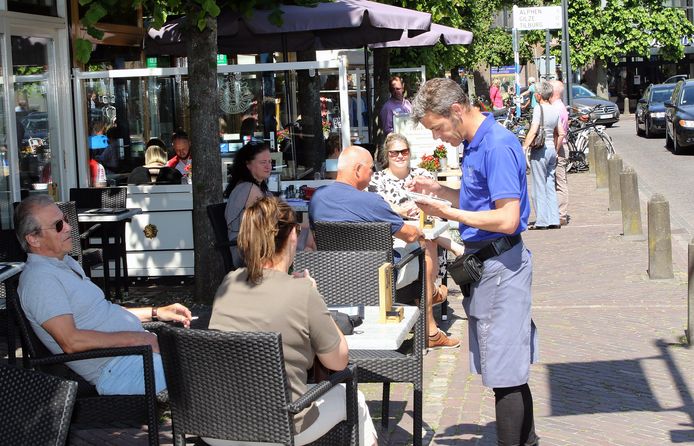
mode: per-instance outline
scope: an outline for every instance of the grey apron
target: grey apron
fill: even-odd
[[[470,366],[471,373],[482,374],[483,384],[488,387],[509,387],[521,385],[528,382],[530,364],[539,361],[538,337],[536,328],[531,318],[532,255],[522,242],[508,251],[485,261],[483,274],[479,282],[472,285],[470,296],[464,298],[463,303],[468,319]],[[466,251],[473,252],[481,248],[483,244],[466,242]]]

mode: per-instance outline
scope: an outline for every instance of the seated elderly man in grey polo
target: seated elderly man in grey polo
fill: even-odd
[[[156,392],[164,391],[166,384],[156,335],[143,329],[142,322],[153,320],[176,321],[188,327],[191,319],[191,312],[184,305],[176,304],[161,307],[125,308],[107,301],[102,291],[85,274],[80,264],[69,255],[72,245],[70,226],[67,219],[49,195],[31,195],[21,202],[15,211],[15,228],[20,243],[29,256],[19,280],[18,293],[22,307],[35,333],[47,348],[55,354],[80,352],[93,349],[143,345],[151,345],[153,352]],[[100,395],[121,394],[144,394],[143,362],[141,356],[120,356],[71,362],[66,365],[94,385]]]

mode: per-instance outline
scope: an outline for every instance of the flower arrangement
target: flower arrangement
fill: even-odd
[[[192,163],[188,163],[184,168],[185,172],[185,177],[187,177],[190,183],[191,180],[192,182]]]
[[[447,151],[446,147],[442,144],[436,147],[433,153],[434,157],[439,159],[443,158],[447,158]]]
[[[280,144],[287,138],[288,134],[287,135],[288,131],[289,130],[283,129],[276,131],[276,138],[277,144]]]
[[[418,166],[432,172],[437,172],[440,167],[440,162],[438,158],[432,155],[423,155]]]
[[[328,120],[324,120],[322,123],[322,130],[324,134],[326,134],[330,132],[331,126],[330,122]]]

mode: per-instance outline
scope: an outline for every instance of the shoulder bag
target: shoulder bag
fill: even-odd
[[[540,112],[540,124],[538,129],[533,139],[528,146],[530,150],[539,149],[545,147],[545,134],[544,123],[543,108],[542,104],[539,104]]]

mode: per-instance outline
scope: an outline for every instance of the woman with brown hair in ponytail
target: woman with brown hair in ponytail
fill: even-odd
[[[307,373],[316,357],[328,370],[343,370],[348,362],[348,348],[344,337],[332,319],[323,300],[307,270],[290,275],[288,271],[294,260],[300,228],[296,215],[289,205],[273,197],[263,197],[244,210],[238,237],[238,247],[247,265],[226,275],[216,294],[209,328],[226,331],[249,331],[280,332],[282,337],[286,371],[293,401],[307,391]],[[345,417],[345,386],[336,386],[312,406],[294,417],[295,433],[294,441],[297,446],[317,440]],[[359,397],[360,445],[376,445],[376,433],[361,391]],[[210,444],[223,445],[228,443],[219,440],[205,440]]]

